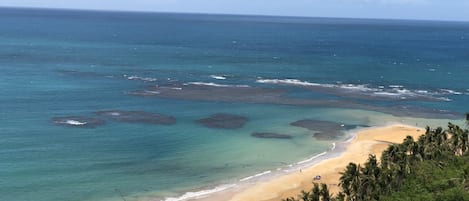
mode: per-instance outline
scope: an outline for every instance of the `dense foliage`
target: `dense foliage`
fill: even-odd
[[[353,163],[349,163],[341,174],[340,181],[341,192],[334,196],[330,194],[326,184],[315,184],[310,192],[302,191],[298,198],[289,197],[282,201],[373,201],[377,200],[390,201],[469,201],[469,131],[449,123],[447,129],[440,128],[434,129],[426,128],[426,132],[415,141],[412,136],[407,136],[401,144],[391,144],[382,154],[380,162],[374,155],[370,155],[366,163],[362,165]],[[469,113],[467,117],[469,123]]]

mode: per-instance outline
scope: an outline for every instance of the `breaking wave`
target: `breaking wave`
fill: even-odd
[[[211,78],[219,80],[226,80],[227,78],[225,76],[217,75],[210,75]]]
[[[299,80],[297,79],[260,79],[255,82],[259,83],[276,84],[296,85],[305,86],[319,86],[322,84],[308,82]]]
[[[143,77],[132,75],[133,76],[124,75],[124,77],[125,77],[129,80],[138,80],[148,82],[154,82],[158,80],[155,78],[147,77]]]
[[[189,82],[184,84],[185,85],[194,85],[205,86],[222,87],[251,87],[248,85],[232,85],[218,84],[211,82]]]
[[[297,166],[298,165],[310,162],[319,157],[324,155],[328,153],[329,152],[323,152],[321,153],[316,155],[308,159],[301,161],[297,162]],[[335,143],[334,145],[334,150],[335,148]]]
[[[88,123],[86,122],[82,122],[75,120],[67,120],[64,122],[63,123],[71,125],[82,126],[80,125],[85,125]]]
[[[258,177],[272,173],[272,171],[268,170],[270,171],[261,172],[263,173],[255,174],[256,175],[246,177],[239,180],[241,182],[250,180],[254,178]]]
[[[446,95],[462,95],[466,93],[448,89],[442,89],[430,91],[428,90],[415,90],[407,89],[402,85],[388,85],[387,87],[382,85],[376,87],[366,84],[344,84],[340,83],[332,84],[323,84],[304,81],[296,79],[258,79],[255,83],[269,84],[286,85],[304,87],[315,90],[329,92],[334,94],[357,97],[352,94],[361,95],[357,98],[367,98],[400,99],[400,100],[413,99],[421,99],[443,101],[452,101],[447,97],[443,97]]]
[[[161,201],[181,201],[191,199],[193,199],[205,196],[218,192],[223,191],[236,186],[236,184],[227,184],[229,185],[224,185],[218,186],[212,189],[197,191],[199,192],[187,192],[181,196],[179,197],[173,197],[167,198]]]

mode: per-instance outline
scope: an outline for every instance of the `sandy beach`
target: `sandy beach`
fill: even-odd
[[[309,190],[312,186],[312,178],[317,175],[321,175],[321,180],[317,183],[326,183],[329,187],[331,192],[335,194],[339,191],[338,183],[341,172],[349,162],[353,162],[363,164],[367,159],[369,154],[374,154],[379,158],[383,150],[391,143],[400,143],[408,134],[416,138],[424,133],[424,129],[400,124],[396,124],[388,126],[371,128],[362,130],[357,133],[353,140],[346,142],[346,149],[340,156],[324,160],[312,166],[299,171],[257,183],[234,191],[218,193],[200,200],[209,201],[219,201],[223,200],[238,201],[277,201],[290,196],[296,197],[301,190]]]

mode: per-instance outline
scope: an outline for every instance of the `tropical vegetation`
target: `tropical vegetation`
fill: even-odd
[[[326,184],[315,184],[310,191],[302,191],[298,198],[290,197],[282,201],[375,201],[379,200],[388,201],[469,201],[469,131],[456,125],[449,123],[446,129],[440,128],[432,129],[427,126],[425,134],[416,139],[409,135],[399,144],[390,144],[379,159],[371,154],[364,165],[349,163],[341,174],[339,183],[340,191],[336,196],[331,194]],[[465,117],[469,127],[469,112]]]

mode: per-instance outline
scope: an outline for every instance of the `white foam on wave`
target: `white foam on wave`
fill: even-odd
[[[356,91],[376,91],[377,89],[370,88],[366,85],[362,84],[357,85],[353,84],[340,84],[342,83],[336,84],[326,84],[314,83],[300,80],[296,79],[260,79],[256,80],[257,83],[272,84],[290,85],[303,86],[317,87],[332,88],[337,88],[345,90]]]
[[[336,146],[336,143],[334,141],[332,144],[331,150],[330,148],[331,151],[335,150]]]
[[[401,94],[389,92],[374,92],[373,94],[380,96],[400,96]]]
[[[211,82],[189,82],[183,85],[193,85],[206,86],[223,87],[251,87],[248,85],[230,85],[218,84]]]
[[[223,191],[236,186],[236,184],[226,184],[228,185],[223,185],[216,187],[212,189],[203,190],[196,192],[187,192],[181,196],[179,197],[174,198],[174,197],[167,198],[160,201],[182,201],[186,200],[199,198],[207,196],[207,195],[222,191]]]
[[[396,97],[401,99],[416,98],[428,98],[436,100],[445,101],[450,101],[452,100],[446,97],[439,97],[437,96],[446,95],[445,93],[432,92],[425,90],[410,90],[403,88],[394,88],[389,90],[384,90],[376,92],[373,92],[373,95],[381,97]]]
[[[109,113],[111,116],[118,116],[121,114],[118,112],[113,112]]]
[[[159,91],[145,90],[144,93],[147,94],[160,94],[160,92]]]
[[[218,80],[226,80],[227,78],[223,76],[217,75],[210,75],[210,77]]]
[[[323,152],[321,153],[316,155],[308,159],[298,162],[297,161],[297,165],[303,164],[311,161],[317,158],[326,154],[327,154],[327,152]]]
[[[260,79],[255,82],[259,83],[274,84],[285,84],[292,85],[309,86],[318,86],[322,85],[318,83],[314,83],[303,81],[296,79]]]
[[[124,75],[125,78],[126,76],[128,80],[139,80],[147,82],[154,82],[158,80],[156,78],[144,77],[136,76],[134,75],[130,76]]]
[[[427,90],[414,90],[418,93],[425,94],[432,94]]]
[[[273,172],[269,170],[258,174],[254,174],[256,175],[246,177],[239,180],[241,182],[253,179],[254,178],[258,177],[272,173]]]
[[[160,86],[156,86],[159,88],[165,89],[180,90],[184,90],[180,87],[172,87]]]
[[[82,122],[75,120],[66,120],[64,123],[71,125],[82,126],[80,125],[85,125],[88,123],[86,122]]]
[[[454,95],[460,95],[464,93],[458,92],[453,90],[443,89],[439,91],[417,90],[411,90],[407,89],[402,85],[393,84],[386,87],[381,85],[375,88],[371,87],[366,84],[344,84],[338,81],[337,84],[322,84],[309,82],[296,79],[259,79],[255,82],[260,83],[271,84],[288,85],[323,88],[327,88],[331,89],[340,90],[347,93],[350,92],[355,92],[362,93],[365,95],[379,97],[396,99],[423,98],[446,101],[451,101],[451,99],[444,97],[437,97],[440,96],[449,94]]]
[[[370,88],[366,85],[362,85],[346,84],[343,84],[339,85],[335,85],[331,86],[334,87],[348,90],[365,91],[377,91],[377,89]],[[326,84],[325,86],[327,86]]]
[[[439,100],[446,101],[448,102],[453,100],[452,99],[445,97],[436,98]]]
[[[454,95],[461,95],[464,93],[456,91],[448,89],[440,89],[440,91],[443,91],[441,92],[446,93]]]

